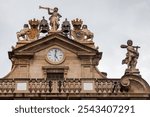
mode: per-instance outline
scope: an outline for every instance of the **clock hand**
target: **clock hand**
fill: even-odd
[[[54,55],[56,59],[58,59],[57,54],[57,50],[55,50],[55,55]]]
[[[58,58],[55,54],[55,58],[57,58],[58,60]]]

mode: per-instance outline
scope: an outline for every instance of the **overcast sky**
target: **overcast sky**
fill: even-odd
[[[120,48],[120,44],[126,44],[127,39],[132,39],[135,46],[137,45],[141,47],[139,50],[140,54],[137,67],[138,67],[140,71],[143,78],[150,84],[150,24],[150,0],[0,0],[0,53],[1,51],[0,58],[0,77],[4,76],[10,71],[11,67],[11,63],[8,57],[8,53],[11,49],[11,46],[15,46],[17,40],[16,36],[16,32],[22,28],[23,24],[28,23],[28,20],[35,18],[41,20],[43,15],[48,19],[48,15],[46,10],[39,10],[39,5],[53,8],[58,6],[59,12],[62,16],[61,21],[64,21],[65,17],[70,21],[73,19],[78,18],[82,19],[84,22],[94,34],[94,41],[97,46],[99,46],[99,50],[103,52],[102,59],[98,67],[100,71],[107,72],[109,78],[121,78],[123,75],[125,70],[127,66],[121,64],[123,58],[125,58],[126,50]]]

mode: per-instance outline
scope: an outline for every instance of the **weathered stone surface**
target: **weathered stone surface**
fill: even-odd
[[[14,61],[13,66],[15,66],[14,70],[6,77],[9,78],[23,78],[21,77],[30,78],[46,78],[46,75],[41,67],[50,66],[48,67],[55,66],[55,70],[58,66],[58,68],[62,66],[66,66],[69,68],[66,72],[65,78],[105,78],[105,76],[95,67],[99,64],[98,63],[101,58],[101,53],[97,50],[86,45],[74,41],[70,39],[66,39],[66,37],[59,37],[59,32],[58,34],[49,36],[43,39],[38,40],[17,48],[15,49],[11,52],[12,54],[10,58],[15,60]],[[47,55],[48,51],[52,48],[58,48],[63,52],[65,57],[63,62],[61,63],[56,65],[51,63],[47,60]],[[27,57],[25,64],[24,62],[23,64],[24,56],[30,56],[26,53],[34,53],[33,57]],[[23,61],[21,62],[15,63],[18,61]]]

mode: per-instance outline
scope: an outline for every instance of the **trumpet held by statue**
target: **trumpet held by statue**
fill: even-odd
[[[48,9],[52,10],[54,9],[47,7],[39,6],[39,9],[43,9],[50,10]]]

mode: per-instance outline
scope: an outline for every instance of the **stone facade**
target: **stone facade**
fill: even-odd
[[[12,67],[11,72],[0,80],[0,99],[150,99],[150,89],[149,85],[141,76],[139,71],[133,74],[129,69],[130,72],[126,72],[121,78],[111,79],[107,78],[107,73],[99,71],[97,67],[102,57],[102,53],[95,45],[93,41],[94,34],[87,29],[87,25],[83,25],[83,29],[81,28],[83,21],[78,19],[72,20],[72,24],[75,29],[71,29],[69,21],[65,20],[62,25],[62,30],[57,30],[58,27],[50,31],[47,21],[43,18],[41,22],[38,20],[29,20],[29,24],[31,25],[31,30],[28,26],[28,24],[25,25],[25,30],[22,29],[21,31],[17,33],[18,41],[11,51],[8,52],[9,58],[12,62]],[[40,33],[47,33],[42,37],[40,39]],[[44,6],[39,8],[45,8]]]
[[[46,78],[46,70],[51,69],[63,69],[65,72],[64,77],[65,79],[72,78],[106,78],[106,76],[99,71],[96,67],[97,66],[100,59],[101,59],[102,53],[97,50],[86,45],[70,39],[58,33],[56,33],[48,36],[42,39],[33,41],[33,42],[26,44],[23,46],[15,48],[13,51],[9,52],[9,56],[12,61],[13,59],[13,64],[12,71],[8,74],[6,78],[8,79],[21,78],[27,78],[32,79],[37,78],[41,79]],[[48,51],[52,48],[57,48],[61,49],[64,54],[64,61],[58,64],[54,64],[49,62],[47,59],[47,55]]]

